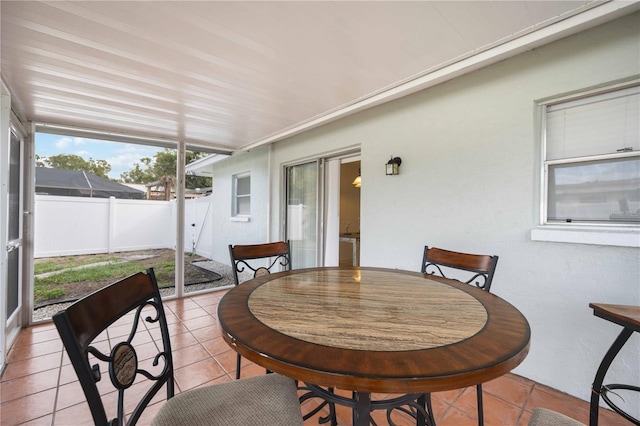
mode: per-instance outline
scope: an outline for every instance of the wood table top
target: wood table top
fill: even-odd
[[[507,373],[521,363],[528,353],[530,334],[528,322],[516,308],[498,297],[469,285],[415,272],[376,268],[337,267],[302,269],[268,275],[244,283],[229,291],[219,303],[218,315],[225,340],[243,356],[271,370],[308,383],[356,391],[400,393],[429,392],[465,387],[493,379]]]

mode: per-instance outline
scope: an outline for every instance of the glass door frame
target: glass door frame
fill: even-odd
[[[29,265],[29,258],[30,254],[27,238],[25,234],[25,225],[28,221],[25,210],[27,203],[25,192],[29,188],[28,177],[28,164],[24,159],[29,157],[28,134],[24,129],[20,121],[11,110],[11,97],[3,92],[1,103],[2,108],[0,126],[2,151],[0,155],[0,165],[2,189],[0,195],[3,201],[1,205],[1,217],[0,242],[2,246],[2,272],[0,278],[0,323],[0,371],[4,368],[9,348],[16,340],[21,327],[29,321],[25,319],[25,303],[28,304],[28,291],[24,274],[27,269],[24,265]],[[10,215],[10,197],[12,190],[17,197],[18,205]],[[8,308],[10,285],[16,285],[12,299],[15,303],[10,312]],[[12,175],[11,165],[13,159],[18,168]],[[15,253],[18,257],[16,263],[9,253]],[[11,184],[12,179],[18,179],[17,187]],[[18,223],[10,223],[10,219],[17,219]],[[11,150],[16,148],[17,141],[17,155]]]
[[[0,190],[0,200],[8,200],[7,184],[8,178],[5,172],[5,164],[8,164],[8,149],[3,149],[9,145],[10,131],[9,124],[10,120],[11,100],[9,94],[5,92],[4,87],[2,83],[0,95],[0,149]],[[4,294],[7,292],[7,278],[4,273],[6,269],[5,250],[3,246],[0,262],[0,294],[1,303],[0,304],[0,374],[3,370],[5,365],[8,347],[6,338],[7,312]],[[6,202],[0,202],[0,244],[6,244],[7,238],[7,227],[4,225],[8,222],[7,213],[8,207]]]
[[[337,238],[333,239],[326,235],[329,232],[339,232],[339,223],[334,227],[328,215],[339,213],[339,206],[329,206],[334,201],[334,189],[328,185],[337,185],[339,190],[340,181],[339,168],[331,167],[331,163],[335,161],[339,162],[344,159],[356,157],[360,157],[361,151],[360,146],[327,154],[322,156],[307,158],[282,164],[281,169],[281,227],[280,234],[284,240],[288,238],[288,174],[289,168],[306,164],[317,163],[317,209],[316,218],[317,246],[316,266],[325,266],[325,257],[329,253],[327,244],[338,244]],[[295,267],[295,257],[292,252],[292,259]],[[327,258],[330,263],[333,261]]]
[[[2,242],[5,246],[6,256],[5,261],[7,266],[3,272],[6,280],[5,305],[6,312],[5,333],[7,341],[7,348],[11,346],[17,335],[22,324],[22,309],[24,305],[23,276],[24,242],[23,228],[24,222],[23,218],[24,206],[24,151],[25,139],[14,127],[10,126],[8,151],[9,169],[4,173],[8,173],[8,200],[11,201],[11,196],[17,196],[17,206],[12,206],[10,201],[7,206],[8,210],[6,240]],[[11,167],[14,161],[18,168],[15,174]],[[15,306],[11,306],[11,311],[8,310],[7,303],[15,303]],[[17,187],[13,183],[14,178],[18,178]],[[12,254],[17,255],[17,259],[12,259]],[[13,152],[16,147],[19,152]],[[15,226],[15,230],[12,236],[12,230]],[[15,289],[11,287],[15,285]],[[14,292],[16,293],[9,297]]]

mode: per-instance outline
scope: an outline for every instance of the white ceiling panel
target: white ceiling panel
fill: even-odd
[[[259,2],[245,1],[1,1],[1,66],[3,81],[13,95],[19,115],[31,121],[169,140],[179,140],[223,151],[233,151],[267,143],[424,87],[416,82],[437,72],[446,76],[447,67],[499,47],[514,54],[537,45],[518,41],[556,25],[555,37],[536,39],[539,45],[591,25],[637,10],[637,2],[549,1],[375,1]],[[504,52],[493,60],[505,59]],[[403,88],[413,82],[411,90]]]

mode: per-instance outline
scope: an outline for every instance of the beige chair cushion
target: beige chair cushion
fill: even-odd
[[[564,415],[547,409],[541,408],[536,408],[533,412],[530,420],[528,424],[530,426],[584,426],[584,424],[576,420]]]
[[[266,375],[253,377],[191,390],[179,394],[167,401],[154,418],[152,425],[159,426],[172,426],[181,425],[196,426],[200,425],[219,426],[247,425],[278,426],[303,426],[303,421],[295,384],[293,380],[277,374]]]

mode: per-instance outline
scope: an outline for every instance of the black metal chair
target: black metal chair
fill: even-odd
[[[174,396],[174,373],[168,327],[162,302],[153,270],[149,269],[144,273],[137,273],[93,293],[54,315],[53,320],[57,328],[85,395],[95,424],[101,426],[134,425],[158,392],[166,386],[167,400],[152,420],[155,425],[205,424],[210,425],[230,425],[267,424],[275,426],[286,425],[304,425],[294,380],[277,374],[272,374],[189,390]],[[117,394],[117,402],[112,402],[113,388]]]
[[[281,241],[279,242],[249,245],[229,245],[229,250],[234,280],[236,286],[240,284],[239,274],[244,273],[250,273],[251,278],[271,273],[276,269],[287,270],[291,270],[291,259],[289,243]],[[239,379],[241,374],[241,356],[237,354],[236,379]]]
[[[425,246],[422,260],[421,271],[424,274],[433,274],[467,283],[489,292],[499,257],[497,256],[471,254],[451,251],[438,248]],[[478,415],[478,422],[480,426],[484,425],[482,394],[482,384],[478,384],[476,388],[477,395]],[[431,402],[430,395],[427,393],[426,400],[430,413],[431,411]]]

